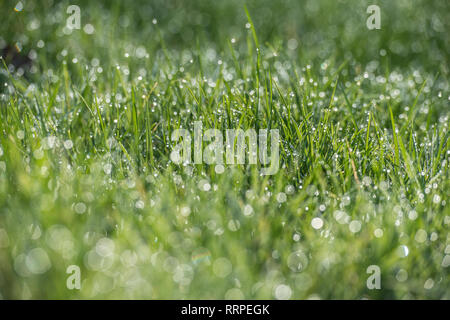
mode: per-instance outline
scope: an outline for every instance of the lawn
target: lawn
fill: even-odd
[[[220,1],[203,0],[109,1],[11,1],[0,3],[0,178],[0,299],[446,299],[450,299],[450,223],[449,58],[450,2],[437,0],[389,1],[286,0]],[[225,138],[227,130],[268,130],[273,141],[275,130],[280,135],[277,147],[277,171],[263,175],[263,162],[250,163],[251,153],[245,155],[243,163],[194,161],[195,124],[201,123],[203,137],[209,128]],[[192,161],[178,162],[173,150],[189,140],[173,138],[178,129],[191,135]],[[380,6],[381,28],[371,30],[366,26],[368,5]],[[74,27],[77,11],[67,10],[71,4],[79,8],[80,28]],[[200,137],[200,150],[205,158],[208,142]]]

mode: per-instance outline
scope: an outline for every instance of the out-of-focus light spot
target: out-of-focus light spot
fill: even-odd
[[[240,289],[236,288],[231,288],[233,289],[228,290],[225,295],[225,299],[228,300],[241,300],[245,299],[244,295]]]
[[[384,232],[383,231],[382,229],[378,228],[375,230],[374,229],[374,233],[375,237],[380,238],[382,237]]]
[[[401,245],[398,249],[397,254],[398,252],[399,257],[402,257],[403,258],[408,256],[409,252],[409,250],[407,246],[405,245]]]
[[[221,258],[216,259],[213,264],[213,271],[215,275],[221,278],[224,278],[229,275],[232,271],[232,265],[230,261],[226,258],[225,257],[221,257]]]
[[[209,250],[205,248],[197,248],[192,252],[191,259],[192,263],[195,265],[202,263],[210,264],[211,256],[211,254]]]
[[[290,287],[290,286],[283,284],[279,284],[275,289],[274,295],[277,300],[286,300],[290,299],[291,295],[292,295],[292,291]]]
[[[25,261],[27,267],[30,272],[34,274],[42,274],[48,271],[51,267],[51,263],[46,251],[44,249],[40,248],[36,248],[31,250],[30,251],[27,255]]]
[[[406,281],[408,278],[408,274],[406,270],[402,269],[401,269],[397,272],[396,277],[397,281],[402,282]]]
[[[322,228],[323,226],[323,220],[321,218],[315,217],[317,218],[313,218],[311,222],[311,226],[315,229],[317,230]]]
[[[16,5],[14,9],[14,11],[19,12],[21,12],[23,9],[23,4],[20,0]]]
[[[427,232],[425,230],[421,229],[419,229],[416,233],[415,237],[415,241],[419,243],[422,243],[426,241],[427,237]]]
[[[302,272],[308,265],[308,259],[305,254],[301,251],[296,251],[289,255],[288,259],[287,260],[288,267],[294,272]]]
[[[93,25],[91,24],[86,24],[83,29],[85,33],[91,35],[89,34],[93,34],[95,30]]]
[[[355,220],[351,222],[350,221],[349,228],[352,233],[356,233],[360,231],[361,230],[361,226],[362,226],[360,221],[356,220]]]

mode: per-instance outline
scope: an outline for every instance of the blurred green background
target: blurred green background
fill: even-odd
[[[422,68],[426,67],[447,72],[450,41],[448,36],[450,4],[446,1],[407,0],[389,1],[330,1],[326,0],[292,1],[210,1],[199,0],[195,1],[135,1],[131,3],[123,1],[72,1],[23,1],[25,8],[21,13],[10,10],[16,4],[12,1],[3,1],[1,5],[2,18],[0,23],[3,39],[9,43],[20,42],[26,51],[35,48],[38,40],[47,42],[45,53],[49,59],[55,58],[62,49],[90,58],[97,57],[104,63],[112,59],[122,59],[122,52],[116,49],[140,45],[150,48],[161,49],[160,37],[165,41],[168,52],[179,52],[184,49],[202,50],[210,46],[220,53],[228,50],[228,41],[233,38],[239,40],[245,39],[247,19],[243,8],[245,3],[251,13],[261,44],[268,43],[276,49],[287,47],[288,41],[292,39],[290,48],[296,49],[284,52],[306,61],[326,59],[332,56],[339,60],[352,58],[361,63],[378,58],[381,49],[386,50],[392,65],[405,67]],[[70,3],[80,6],[82,27],[89,23],[95,27],[95,33],[89,36],[82,32],[64,33],[63,27],[68,16],[66,10]],[[381,30],[370,30],[366,29],[367,7],[376,3],[381,9]],[[239,41],[242,50],[246,50],[245,41]],[[157,25],[152,24],[153,19],[157,19]]]

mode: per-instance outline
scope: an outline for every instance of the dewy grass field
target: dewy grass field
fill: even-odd
[[[197,1],[5,1],[0,3],[0,48],[2,52],[0,86],[0,298],[9,299],[149,298],[154,299],[413,299],[450,299],[449,120],[449,40],[450,1],[334,1],[330,0],[282,1]],[[279,130],[279,168],[273,175],[261,175],[262,163],[248,164],[174,163],[170,156],[178,142],[171,139],[173,131],[185,128],[193,137],[195,121],[201,121],[204,131],[217,128],[224,136],[227,129]],[[368,5],[380,6],[381,29],[367,29]],[[76,22],[77,11],[66,11],[71,4],[79,7],[80,29],[67,27]],[[203,152],[210,142],[203,141]]]

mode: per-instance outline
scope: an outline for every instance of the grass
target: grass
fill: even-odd
[[[214,2],[202,0],[188,3],[176,1],[135,2],[130,6],[118,1],[80,1],[82,27],[92,23],[94,33],[64,30],[68,2],[42,1],[42,6],[28,0],[20,12],[14,12],[14,3],[1,4],[2,43],[19,43],[23,53],[32,52],[33,65],[22,72],[9,61],[2,60],[0,107],[0,298],[44,298],[265,299],[292,298],[449,299],[450,226],[449,193],[449,71],[448,4],[437,1],[416,1],[413,8],[409,2],[378,1],[382,11],[382,30],[366,30],[366,8],[371,3],[347,4],[336,1],[274,2],[248,2],[245,9],[240,1]],[[224,174],[218,174],[207,164],[180,166],[170,162],[171,132],[182,127],[193,131],[193,121],[202,120],[204,129],[263,128],[280,130],[280,170],[274,176],[261,176],[257,165],[226,166]],[[81,267],[82,290],[69,290],[66,286],[69,265]],[[370,290],[366,285],[368,266],[377,264],[381,271],[381,290]]]

